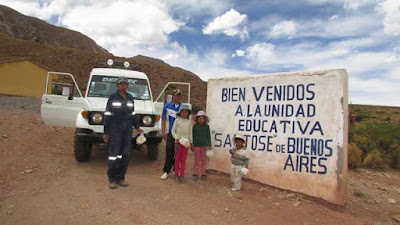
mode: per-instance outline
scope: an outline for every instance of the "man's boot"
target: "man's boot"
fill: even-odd
[[[126,187],[130,185],[128,184],[123,180],[117,183],[122,187]]]
[[[109,188],[112,189],[116,189],[117,188],[117,184],[114,182],[110,182],[109,184]]]

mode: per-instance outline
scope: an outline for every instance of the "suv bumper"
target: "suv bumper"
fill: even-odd
[[[92,143],[104,143],[103,138],[104,133],[96,133],[89,129],[77,129],[75,133],[76,137],[85,142]],[[152,131],[146,134],[145,135],[146,139],[147,139],[146,143],[154,143],[158,144],[161,143],[162,139],[161,135],[159,135],[157,131]],[[136,136],[131,138],[131,143],[135,145],[136,145]]]

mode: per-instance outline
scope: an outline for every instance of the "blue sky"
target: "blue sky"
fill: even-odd
[[[219,77],[277,72],[345,68],[349,75],[349,95],[351,103],[400,106],[400,0],[302,0],[282,1],[276,0],[264,1],[170,0],[68,0],[42,0],[37,1],[21,0],[0,0],[0,4],[7,5],[26,15],[34,16],[53,24],[78,31],[92,38],[100,45],[116,55],[130,57],[140,54],[158,58],[174,66],[178,66],[196,73],[204,80]]]

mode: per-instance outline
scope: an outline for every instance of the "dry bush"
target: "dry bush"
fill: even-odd
[[[378,169],[384,169],[387,167],[385,162],[380,152],[376,150],[371,152],[370,152],[364,160],[364,165],[369,168]]]
[[[354,144],[349,144],[348,151],[348,164],[349,168],[354,169],[360,166],[362,162],[363,151],[356,145]]]
[[[373,151],[379,151],[381,160],[387,165],[384,166],[389,166],[393,168],[398,168],[400,163],[400,123],[385,122],[379,121],[364,121],[366,122],[354,124],[349,130],[349,134],[350,142],[356,145],[363,151],[363,155],[365,159],[364,162],[366,161],[370,162],[372,157],[377,157],[377,153],[372,154]],[[367,157],[371,154],[369,159],[367,161]]]

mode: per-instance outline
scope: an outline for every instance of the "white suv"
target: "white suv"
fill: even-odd
[[[134,98],[134,112],[141,128],[144,132],[146,137],[147,157],[151,160],[156,160],[158,155],[158,146],[162,139],[160,132],[161,130],[161,115],[163,106],[168,96],[166,96],[168,90],[179,85],[187,86],[187,101],[182,103],[190,106],[190,84],[179,82],[169,82],[154,103],[151,90],[147,75],[139,70],[133,70],[129,68],[129,63],[125,62],[122,67],[121,62],[114,62],[110,59],[107,64],[99,67],[101,68],[93,68],[90,74],[85,96],[83,97],[77,85],[73,75],[67,73],[53,72],[48,73],[45,93],[42,98],[41,109],[41,117],[45,124],[50,125],[76,128],[74,149],[75,157],[78,162],[87,162],[90,158],[92,146],[102,144],[103,142],[104,125],[103,121],[105,109],[109,96],[117,90],[115,82],[117,78],[123,76],[128,79],[129,85],[127,92],[131,94]],[[137,134],[135,128],[132,137],[132,143],[135,147]]]

